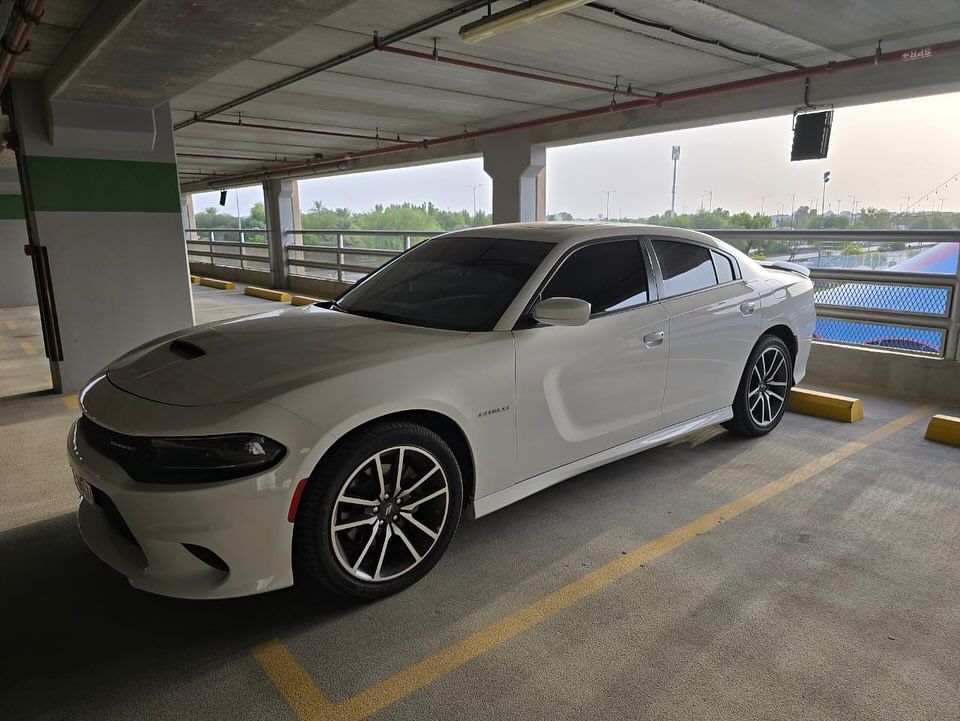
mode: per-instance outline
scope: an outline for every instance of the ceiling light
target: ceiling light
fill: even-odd
[[[587,3],[590,0],[530,0],[503,11],[489,15],[461,27],[459,31],[459,38],[465,42],[472,43],[489,38],[503,32],[562,13]]]

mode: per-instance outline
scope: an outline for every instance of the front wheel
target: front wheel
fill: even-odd
[[[447,444],[431,430],[409,422],[386,422],[364,429],[324,460],[308,483],[297,514],[294,536],[294,570],[297,581],[310,580],[341,596],[361,600],[372,600],[395,593],[422,578],[440,559],[458,526],[462,508],[462,479],[455,456]]]
[[[792,357],[782,339],[772,335],[763,335],[749,357],[733,403],[734,418],[724,423],[724,427],[737,434],[750,437],[760,436],[770,432],[779,424],[785,411],[793,378]]]

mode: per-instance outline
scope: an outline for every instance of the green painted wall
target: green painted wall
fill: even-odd
[[[22,197],[18,194],[0,194],[0,220],[24,219],[25,216],[24,211]]]
[[[176,165],[172,163],[37,156],[27,156],[24,161],[27,183],[34,211],[89,212],[180,212],[179,184]]]

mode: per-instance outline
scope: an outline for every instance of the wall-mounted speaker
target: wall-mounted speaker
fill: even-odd
[[[794,130],[791,154],[791,161],[814,159],[821,159],[827,157],[832,122],[833,110],[819,112],[798,114],[794,116]]]

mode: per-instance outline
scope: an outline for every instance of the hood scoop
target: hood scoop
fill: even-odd
[[[186,360],[191,360],[206,355],[206,351],[194,344],[183,340],[174,340],[169,347],[170,352],[179,357]]]

